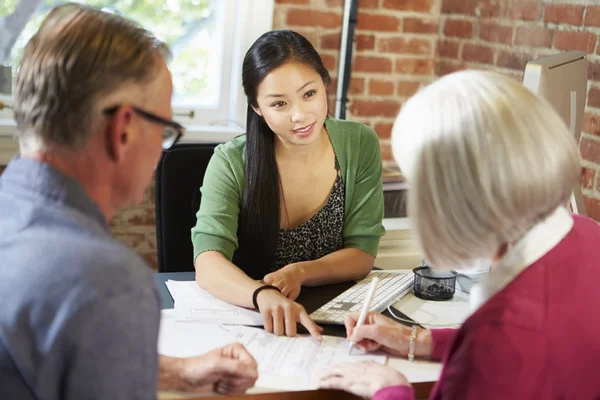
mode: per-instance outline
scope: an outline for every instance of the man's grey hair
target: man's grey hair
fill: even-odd
[[[513,79],[494,73],[478,71],[464,71],[445,76],[420,91],[404,105],[393,127],[392,145],[395,158],[406,175],[409,184],[408,213],[425,258],[435,266],[445,268],[470,266],[475,259],[494,256],[502,245],[516,242],[537,222],[545,218],[561,205],[566,205],[580,172],[578,146],[565,124],[549,103],[534,94]]]
[[[119,16],[82,5],[69,3],[52,9],[37,32],[26,45],[15,79],[14,108],[21,151],[50,150],[56,148],[78,149],[85,146],[93,132],[96,121],[101,117],[101,110],[96,109],[97,100],[127,83],[143,84],[155,78],[162,59],[166,61],[171,56],[167,46],[152,34],[135,23]]]

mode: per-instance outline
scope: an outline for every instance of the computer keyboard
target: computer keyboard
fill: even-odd
[[[347,312],[361,311],[368,288],[373,277],[377,277],[381,280],[378,285],[370,307],[371,311],[380,312],[384,310],[411,290],[414,280],[414,274],[410,272],[373,271],[367,276],[345,291],[309,315],[316,323],[335,324],[344,324],[344,317]]]

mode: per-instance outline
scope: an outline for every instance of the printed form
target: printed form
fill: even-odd
[[[174,305],[177,321],[193,321],[206,323],[263,326],[261,314],[255,311],[233,305],[216,298],[207,291],[199,287],[195,281],[181,281],[167,280],[165,284],[174,300]]]
[[[257,361],[260,374],[270,374],[280,376],[313,378],[315,374],[328,367],[339,363],[371,360],[383,364],[387,361],[385,355],[366,354],[359,349],[355,349],[350,356],[348,353],[349,343],[346,339],[328,336],[322,336],[324,341],[320,342],[307,335],[293,337],[277,336],[260,329],[248,327],[229,327],[237,332],[236,341],[242,343]]]

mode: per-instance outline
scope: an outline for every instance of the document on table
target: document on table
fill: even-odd
[[[199,322],[182,322],[178,320],[174,309],[166,309],[161,311],[161,317],[158,341],[158,353],[164,355],[174,357],[189,357],[201,355],[219,347],[235,342],[236,332],[231,330],[233,326],[210,323],[206,324]]]
[[[180,281],[168,280],[165,283],[174,300],[174,305],[177,321],[194,321],[206,323],[261,326],[263,325],[262,317],[258,312],[241,307],[232,305],[213,296],[208,292],[197,285],[195,281]]]
[[[260,329],[248,327],[228,327],[237,332],[236,341],[243,344],[256,360],[263,385],[271,387],[278,385],[276,380],[287,377],[294,378],[294,382],[282,380],[287,389],[292,383],[295,390],[316,388],[315,375],[330,366],[341,363],[371,360],[384,365],[386,361],[386,355],[365,354],[361,350],[355,349],[350,356],[348,353],[349,343],[346,339],[328,336],[322,336],[324,341],[320,342],[307,335],[293,337],[277,336]]]

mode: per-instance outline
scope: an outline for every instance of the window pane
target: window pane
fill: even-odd
[[[170,67],[173,73],[174,87],[174,104],[193,107],[214,107],[219,100],[221,77],[219,73],[221,69],[221,54],[219,50],[223,42],[222,30],[216,29],[217,13],[223,8],[217,7],[218,0],[81,0],[77,2],[100,8],[132,19],[151,31],[168,44],[174,54]],[[15,71],[21,57],[24,45],[36,31],[44,17],[51,8],[65,2],[53,0],[2,0],[0,7],[0,15],[6,17],[12,14],[18,7],[31,8],[36,11],[27,14],[28,22],[14,24],[13,32],[8,32],[8,36],[18,36],[13,46],[10,40],[0,41],[0,46],[12,45],[9,62]],[[0,55],[0,64],[7,62]]]

